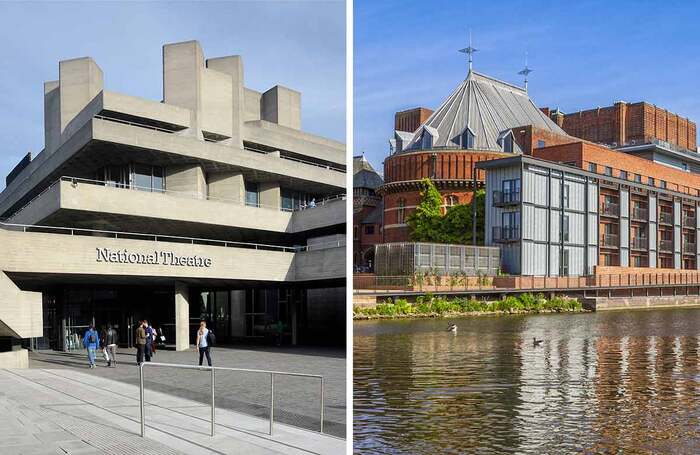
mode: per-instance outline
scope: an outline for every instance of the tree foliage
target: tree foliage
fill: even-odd
[[[461,204],[451,207],[444,216],[441,210],[442,198],[438,190],[430,179],[423,179],[421,183],[421,202],[407,220],[410,230],[410,236],[413,241],[460,244],[472,244],[472,229],[473,225],[472,204]],[[477,218],[476,245],[483,245],[484,241],[485,211],[485,190],[477,190],[471,203],[476,203]]]
[[[407,222],[411,232],[410,236],[412,240],[416,241],[431,242],[439,242],[440,228],[442,217],[441,209],[442,203],[442,199],[441,195],[433,183],[430,179],[425,178],[421,182],[421,189],[420,191],[421,201],[412,214],[408,217]]]

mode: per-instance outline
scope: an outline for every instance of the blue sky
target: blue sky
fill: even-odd
[[[388,153],[388,140],[393,133],[393,116],[396,111],[422,106],[435,109],[467,75],[466,58],[456,50],[468,46],[468,29],[472,29],[473,45],[479,50],[474,56],[474,69],[505,81],[521,84],[523,78],[516,73],[523,68],[526,51],[529,65],[534,70],[529,79],[529,94],[538,106],[559,107],[564,113],[609,105],[618,100],[651,102],[700,123],[700,35],[698,31],[699,1],[578,1],[574,2],[506,1],[440,1],[422,2],[354,0],[354,154],[363,152],[378,171],[382,171],[382,161]]]
[[[90,55],[103,70],[106,89],[156,100],[162,100],[162,44],[195,39],[200,41],[206,58],[238,54],[243,56],[246,86],[263,91],[279,83],[302,92],[302,129],[345,142],[346,75],[345,70],[345,4],[341,1],[306,2],[278,2],[215,2],[203,3],[175,2],[171,3],[157,2],[100,3],[92,2],[0,3],[0,174],[0,188],[4,188],[4,177],[29,149],[35,155],[43,149],[43,82],[58,79],[58,61]]]

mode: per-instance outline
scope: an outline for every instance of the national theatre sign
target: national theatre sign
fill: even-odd
[[[97,262],[102,262],[126,264],[166,265],[171,266],[210,267],[213,259],[201,257],[196,255],[188,256],[181,256],[169,251],[160,251],[156,250],[147,253],[133,252],[126,249],[114,250],[107,248],[96,248],[97,256]]]

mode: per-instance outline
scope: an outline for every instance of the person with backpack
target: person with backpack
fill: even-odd
[[[118,333],[113,327],[110,322],[105,333],[104,340],[105,351],[108,357],[107,362],[107,366],[109,367],[113,366],[116,367],[116,350],[118,343]]]
[[[200,322],[200,327],[197,333],[196,344],[198,348],[199,352],[199,366],[202,366],[204,356],[206,355],[207,361],[209,366],[212,366],[210,351],[210,347],[215,343],[215,338],[213,332],[207,329],[205,320]]]
[[[153,348],[154,334],[153,328],[149,326],[148,321],[144,319],[143,323],[146,336],[146,340],[145,349],[144,353],[146,362],[150,362],[151,358],[154,354]]]
[[[89,368],[95,368],[95,363],[96,351],[100,344],[99,336],[92,323],[89,328],[85,333],[83,339],[83,345],[87,350],[88,354]]]
[[[143,363],[146,346],[146,334],[144,326],[144,321],[139,321],[139,324],[136,330],[135,339],[136,337],[137,359],[137,365],[141,365]]]

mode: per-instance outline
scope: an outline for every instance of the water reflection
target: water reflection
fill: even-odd
[[[458,334],[447,333],[445,320],[365,322],[354,324],[354,441],[356,453],[619,453],[700,453],[698,398],[700,394],[698,365],[700,310],[672,310],[519,317],[486,317],[458,319]],[[532,344],[533,337],[545,340],[539,347]]]

